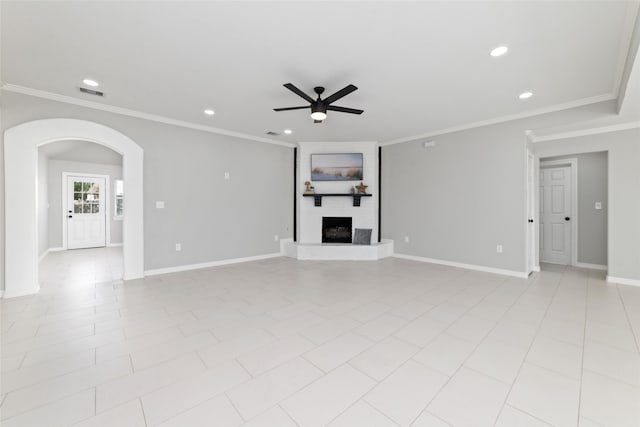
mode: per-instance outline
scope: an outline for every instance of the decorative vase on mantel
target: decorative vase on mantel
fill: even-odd
[[[304,186],[305,184],[306,188],[304,192],[304,194],[315,194],[315,191],[313,186],[311,186],[311,182],[309,181],[305,181]]]

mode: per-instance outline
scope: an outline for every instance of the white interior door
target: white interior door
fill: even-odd
[[[567,166],[543,168],[540,169],[540,195],[539,199],[540,215],[540,262],[569,265],[571,261],[571,214],[572,210],[571,183],[571,167]]]
[[[106,214],[105,210],[106,188],[105,178],[85,176],[67,176],[67,248],[72,249],[102,247],[106,246]]]

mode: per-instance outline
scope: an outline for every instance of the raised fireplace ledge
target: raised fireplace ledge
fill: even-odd
[[[337,244],[333,243],[328,244],[316,243],[297,243],[290,240],[281,240],[281,255],[303,260],[379,260],[393,255],[393,240],[387,239],[382,239],[382,242],[369,245]]]

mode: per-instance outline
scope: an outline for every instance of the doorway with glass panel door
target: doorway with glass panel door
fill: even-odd
[[[67,175],[67,210],[66,214],[67,230],[67,249],[106,247],[106,211],[105,207],[106,197],[106,181],[105,177],[74,175]]]

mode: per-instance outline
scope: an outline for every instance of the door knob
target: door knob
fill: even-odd
[[[565,221],[569,221],[570,219],[570,217],[565,217]]]
[[[535,221],[532,219],[528,219],[528,223],[532,223]]]
[[[72,215],[68,215],[68,218],[73,218],[73,216]]]

